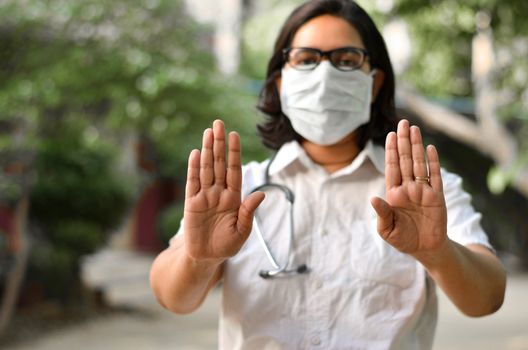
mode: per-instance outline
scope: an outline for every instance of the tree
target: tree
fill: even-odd
[[[254,136],[254,96],[246,91],[246,81],[239,77],[225,78],[217,73],[211,52],[209,30],[193,22],[185,13],[180,1],[166,0],[83,0],[71,2],[52,0],[41,2],[26,0],[6,0],[0,6],[0,122],[15,124],[24,130],[23,144],[17,146],[18,153],[28,152],[34,155],[33,167],[37,176],[30,198],[31,206],[30,217],[35,225],[32,234],[41,238],[43,243],[33,253],[34,268],[46,262],[51,266],[46,278],[57,278],[62,268],[64,275],[77,273],[67,267],[78,263],[79,256],[94,250],[104,239],[106,233],[118,224],[130,198],[130,185],[138,187],[133,174],[117,173],[117,156],[127,135],[137,134],[153,143],[156,176],[184,179],[189,151],[200,146],[202,132],[216,117],[222,117],[228,126],[241,132],[245,146],[245,159],[262,156],[262,150]],[[14,152],[13,141],[17,134],[0,135],[0,152]]]
[[[528,4],[516,1],[506,1],[482,0],[459,2],[447,0],[431,1],[401,0],[396,2],[388,17],[398,16],[408,23],[413,44],[413,55],[407,70],[400,78],[404,83],[398,90],[399,100],[410,110],[418,116],[423,124],[436,131],[449,136],[459,148],[450,150],[458,155],[445,155],[467,164],[476,164],[475,154],[468,153],[465,159],[460,158],[460,144],[468,146],[491,160],[491,165],[486,161],[481,164],[480,173],[473,173],[471,177],[473,183],[479,183],[482,172],[487,172],[487,186],[495,196],[488,194],[485,188],[471,188],[475,197],[487,204],[475,203],[483,213],[483,223],[499,249],[518,254],[526,267],[528,262],[526,227],[521,208],[528,200],[528,91],[526,84],[528,63],[525,58],[528,47],[528,25],[515,13],[527,13]],[[466,166],[467,174],[471,173],[470,166]],[[461,102],[465,104],[466,108],[460,108]],[[453,108],[456,101],[459,108]],[[515,189],[520,196],[510,189]]]
[[[496,166],[491,170],[488,184],[493,191],[500,192],[510,183],[528,198],[528,95],[527,80],[528,62],[525,58],[528,51],[528,26],[517,13],[528,13],[527,2],[512,1],[480,0],[460,2],[448,0],[430,1],[398,0],[390,14],[400,16],[409,24],[413,43],[412,62],[402,78],[423,95],[441,97],[451,96],[467,99],[473,106],[477,119],[475,124],[459,115],[442,113],[443,117],[435,119],[445,121],[436,125],[477,148],[495,160]],[[411,102],[412,97],[407,94],[405,98],[410,102],[424,106],[425,100]]]
[[[98,131],[92,127],[105,128],[119,134],[127,130],[138,131],[152,138],[163,151],[167,148],[183,151],[199,145],[201,132],[216,117],[223,117],[245,133],[253,123],[252,95],[244,91],[244,81],[236,77],[228,79],[216,73],[214,61],[210,51],[210,33],[189,19],[179,1],[156,0],[146,1],[108,1],[86,0],[66,3],[58,0],[39,2],[11,0],[3,2],[1,14],[2,22],[2,66],[0,80],[0,105],[3,111],[0,118],[21,117],[30,122],[51,125],[58,115],[86,122],[86,137],[97,137]],[[169,173],[186,162],[186,152],[170,152],[161,155],[172,158],[163,165]]]

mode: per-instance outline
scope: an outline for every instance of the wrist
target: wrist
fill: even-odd
[[[216,259],[202,258],[197,258],[193,256],[186,251],[183,257],[187,265],[193,268],[193,269],[197,269],[205,272],[208,271],[214,271],[227,259],[220,258]]]
[[[454,254],[454,242],[448,238],[436,249],[432,250],[423,252],[418,252],[412,256],[417,260],[431,273],[439,269],[447,263],[451,261]]]

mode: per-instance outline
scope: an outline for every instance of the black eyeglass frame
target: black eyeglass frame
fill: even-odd
[[[308,50],[317,53],[319,58],[318,62],[312,67],[303,69],[297,66],[291,65],[293,69],[304,71],[308,71],[313,70],[322,62],[323,58],[327,57],[331,64],[337,69],[341,71],[353,71],[358,69],[362,67],[364,63],[368,60],[369,54],[365,49],[350,46],[325,51],[314,48],[306,47],[294,47],[286,48],[282,50],[284,63],[289,63],[289,55],[291,51],[296,50]],[[362,55],[362,59],[360,64],[356,67],[349,69],[343,69],[334,63],[332,59],[332,54],[340,51],[349,51],[360,52]]]

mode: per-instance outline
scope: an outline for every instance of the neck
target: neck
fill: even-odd
[[[302,146],[309,157],[316,163],[320,165],[329,173],[335,172],[349,165],[356,157],[360,151],[356,141],[355,132],[346,137],[342,140],[335,144],[327,146],[319,145],[306,140],[302,142]]]

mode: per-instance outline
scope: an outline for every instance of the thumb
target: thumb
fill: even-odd
[[[245,236],[249,235],[252,229],[253,218],[256,209],[261,203],[264,200],[265,196],[264,192],[257,191],[251,194],[244,200],[239,209],[238,213],[238,217],[237,228],[240,233]]]
[[[392,207],[384,200],[378,197],[372,197],[371,200],[371,204],[376,212],[378,217],[377,224],[377,229],[382,238],[386,239],[394,228],[394,213]]]

